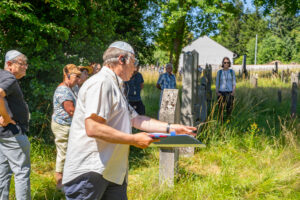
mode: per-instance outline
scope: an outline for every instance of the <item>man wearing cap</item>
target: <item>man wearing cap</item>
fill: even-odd
[[[29,124],[29,110],[24,98],[18,82],[17,80],[25,76],[28,65],[26,56],[18,51],[14,50],[6,52],[4,70],[0,70],[0,200],[9,200],[9,190],[12,173],[14,173],[16,199],[20,200],[20,199],[24,200],[31,199],[30,188],[30,142],[25,134],[28,132]]]
[[[71,126],[63,178],[64,190],[67,199],[95,200],[102,199],[112,200],[127,199],[127,180],[128,166],[129,144],[141,148],[146,148],[153,142],[158,141],[151,138],[147,133],[143,132],[135,134],[131,134],[132,126],[138,129],[150,132],[168,132],[171,130],[175,130],[177,134],[186,133],[190,133],[196,128],[175,124],[170,124],[158,121],[145,116],[138,115],[127,101],[123,91],[123,81],[128,81],[134,72],[135,54],[132,47],[126,42],[119,41],[111,44],[107,50],[103,53],[103,67],[100,72],[94,75],[86,81],[80,90],[78,96],[76,108]]]

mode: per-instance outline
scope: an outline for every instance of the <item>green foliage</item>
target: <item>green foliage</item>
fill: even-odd
[[[30,133],[34,135],[49,135],[49,124],[52,112],[52,98],[55,88],[62,80],[62,69],[66,64],[71,63],[83,65],[93,62],[102,62],[102,55],[104,51],[110,43],[116,40],[122,40],[127,41],[134,46],[139,58],[141,64],[151,62],[153,58],[151,55],[153,50],[153,46],[146,44],[146,38],[147,34],[144,29],[143,23],[143,14],[147,9],[147,5],[148,1],[143,0],[115,1],[101,1],[69,0],[65,1],[59,0],[35,1],[31,0],[25,2],[21,1],[5,0],[0,1],[0,57],[3,58],[6,51],[12,49],[17,49],[24,53],[28,58],[29,62],[29,68],[27,72],[27,76],[21,80],[21,86],[23,90],[31,112],[31,122]],[[0,66],[4,62],[0,60]]]
[[[160,7],[162,21],[163,25],[158,31],[155,38],[155,41],[159,49],[168,52],[169,62],[173,63],[175,74],[178,70],[179,58],[182,48],[186,45],[194,38],[191,32],[195,32],[197,36],[204,35],[216,29],[219,20],[230,14],[228,13],[235,10],[233,5],[231,1],[224,1],[220,0],[212,1],[181,0],[180,0],[175,0],[171,1],[158,1],[159,9]]]
[[[180,156],[178,171],[174,188],[159,187],[159,150],[155,148],[140,149],[131,147],[128,189],[128,199],[135,199],[139,200],[152,199],[193,200],[204,199],[213,200],[217,199],[224,200],[230,199],[234,200],[247,199],[283,199],[298,200],[300,195],[299,187],[300,179],[299,166],[300,162],[299,139],[300,132],[299,119],[293,120],[289,118],[290,96],[290,83],[281,83],[279,79],[273,80],[266,78],[259,78],[259,88],[251,88],[248,80],[238,82],[232,121],[222,124],[218,122],[216,116],[212,117],[198,137],[208,146],[203,149],[195,148],[195,156],[187,158]],[[54,171],[55,165],[55,149],[53,145],[46,144],[44,140],[30,137],[32,158],[32,173],[31,178],[33,199],[63,199],[64,195],[55,189]],[[142,72],[146,84],[142,92],[142,98],[145,105],[147,115],[157,118],[158,105],[160,92],[155,86],[158,76],[158,72]],[[277,102],[277,89],[282,88],[282,103]],[[300,105],[297,112],[300,113]],[[178,82],[179,87],[182,82]]]
[[[269,15],[264,17],[257,9],[254,13],[243,12],[240,6],[239,15],[230,17],[224,21],[224,25],[220,26],[220,33],[214,38],[223,45],[241,56],[240,58],[236,59],[235,63],[242,64],[242,55],[247,54],[247,64],[254,64],[255,50],[255,41],[256,33],[258,36],[258,45],[257,64],[263,64],[268,63],[274,60],[279,60],[284,63],[299,62],[299,42],[297,42],[299,35],[299,23],[300,17],[292,12],[286,12],[285,7],[282,5],[274,8]]]

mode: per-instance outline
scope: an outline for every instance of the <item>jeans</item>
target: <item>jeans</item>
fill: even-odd
[[[222,121],[223,121],[224,113],[225,108],[226,110],[226,116],[228,119],[231,115],[233,108],[234,98],[235,97],[230,94],[233,92],[218,92],[222,95],[217,97],[219,110],[218,111],[219,116],[220,116]]]
[[[0,136],[0,200],[9,200],[9,192],[10,184],[12,173],[14,173],[16,198],[18,200],[27,200],[31,199],[30,188],[30,144],[27,136],[19,133],[13,136],[14,137],[2,138]]]

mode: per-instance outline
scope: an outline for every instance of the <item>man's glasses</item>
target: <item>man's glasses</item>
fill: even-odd
[[[134,58],[134,65],[136,68],[139,64],[139,60],[136,58]],[[133,57],[131,56],[129,57],[133,59]]]
[[[23,63],[15,61],[14,63],[16,63],[21,66],[26,67],[28,67],[28,64],[27,63]]]

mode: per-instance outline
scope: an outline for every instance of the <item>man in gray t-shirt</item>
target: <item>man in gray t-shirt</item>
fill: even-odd
[[[0,70],[0,198],[5,200],[9,198],[9,190],[12,173],[15,175],[15,185],[16,199],[31,199],[30,192],[30,157],[29,153],[30,149],[30,142],[25,134],[28,130],[29,122],[29,111],[18,82],[17,80],[25,76],[28,65],[26,56],[15,50],[11,50],[6,53],[4,70]]]

